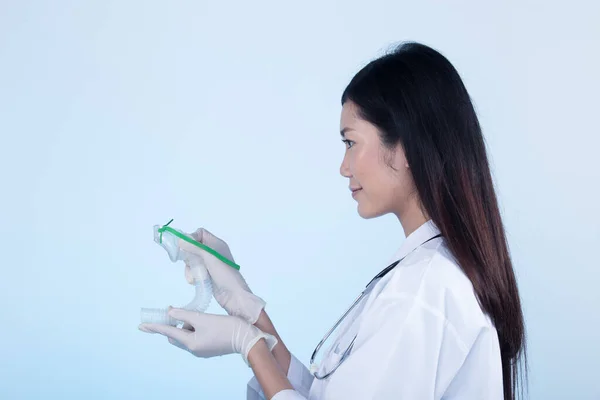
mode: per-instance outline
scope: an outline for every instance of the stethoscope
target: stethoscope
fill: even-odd
[[[347,357],[350,353],[352,349],[357,336],[355,336],[332,370],[323,375],[318,373],[319,366],[313,362],[314,361],[318,352],[329,337],[342,322],[345,318],[364,297],[368,293],[369,293],[372,286],[377,281],[388,273],[413,251],[430,241],[443,235],[439,234],[422,243],[406,255],[388,266],[380,272],[367,284],[365,288],[352,304],[325,335],[316,347],[310,359],[310,370],[317,379],[325,379],[335,372]]]

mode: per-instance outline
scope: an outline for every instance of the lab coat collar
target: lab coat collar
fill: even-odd
[[[424,242],[430,239],[441,232],[434,222],[430,219],[419,227],[408,236],[404,241],[394,256],[392,261],[396,261],[404,257],[419,246]]]

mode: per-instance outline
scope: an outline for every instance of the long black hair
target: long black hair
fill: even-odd
[[[502,363],[504,400],[515,400],[522,370],[519,359],[523,360],[526,373],[524,319],[515,277],[496,196],[481,128],[469,95],[457,71],[444,55],[425,45],[413,42],[404,42],[390,52],[370,62],[355,75],[342,95],[342,105],[349,100],[357,105],[360,117],[378,127],[383,145],[392,150],[399,144],[403,147],[424,212],[439,228],[462,269],[471,281],[480,305],[494,323],[499,336]]]

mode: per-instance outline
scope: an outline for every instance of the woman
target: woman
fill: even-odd
[[[265,302],[250,291],[240,274],[208,253],[202,253],[215,285],[215,297],[230,315],[208,315],[173,308],[170,315],[187,323],[183,328],[144,324],[140,329],[167,335],[170,342],[203,358],[239,352],[255,374],[248,387],[248,398],[293,399],[515,399],[519,377],[518,362],[525,350],[524,324],[520,301],[488,163],[482,132],[470,98],[457,72],[446,58],[431,48],[417,43],[405,43],[391,53],[369,63],[352,80],[342,96],[341,132],[346,151],[341,167],[363,218],[372,218],[393,212],[398,217],[406,236],[391,265],[373,280],[334,334],[336,341],[330,349],[319,349],[324,361],[311,372],[288,351],[264,309]],[[233,259],[227,245],[204,229],[195,232],[196,239]],[[190,246],[189,251],[202,251]]]

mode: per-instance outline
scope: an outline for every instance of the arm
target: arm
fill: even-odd
[[[264,332],[272,335],[277,338],[278,342],[271,352],[273,356],[285,374],[287,374],[289,369],[291,358],[291,354],[283,342],[281,338],[278,334],[272,322],[267,314],[263,308],[260,314],[257,321],[254,325],[259,329]]]
[[[303,399],[308,397],[314,377],[302,362],[293,356],[281,340],[266,312],[262,310],[254,326],[264,332],[277,338],[277,344],[272,348],[271,353],[279,367],[295,391],[288,395],[288,389],[277,396],[282,396],[286,393],[286,400],[290,396],[301,396],[299,397],[290,397],[293,398]],[[267,394],[263,391],[262,383],[255,374],[248,383],[247,394],[249,399],[265,399]],[[277,397],[273,400],[279,400],[283,398]]]
[[[286,376],[282,368],[273,355],[269,350],[265,341],[261,339],[253,346],[248,355],[248,361],[256,377],[260,384],[267,399],[271,399],[280,391],[293,388]]]
[[[248,354],[248,361],[256,377],[262,388],[267,400],[306,400],[306,398],[295,391],[282,368],[275,359],[268,347],[264,339],[260,339],[252,348]]]

